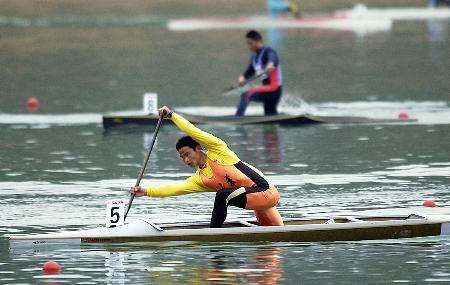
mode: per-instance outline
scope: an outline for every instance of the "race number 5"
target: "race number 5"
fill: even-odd
[[[107,201],[106,214],[106,227],[109,228],[124,225],[125,205],[125,199],[113,199],[115,200],[111,200]]]

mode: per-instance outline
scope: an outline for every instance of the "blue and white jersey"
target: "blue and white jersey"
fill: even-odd
[[[265,68],[268,63],[271,62],[275,65],[278,79],[277,85],[282,87],[282,74],[281,67],[278,56],[275,50],[269,47],[264,47],[252,54],[249,66],[248,67],[243,76],[247,79],[253,76],[257,76],[265,72]],[[262,76],[263,80],[263,84],[267,85],[271,84],[268,73]]]

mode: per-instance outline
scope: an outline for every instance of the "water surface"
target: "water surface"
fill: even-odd
[[[445,237],[388,241],[323,243],[140,244],[111,246],[90,246],[10,251],[5,234],[51,232],[103,225],[106,199],[127,198],[127,189],[135,183],[152,138],[154,127],[104,131],[100,115],[109,111],[141,109],[143,92],[158,92],[160,102],[187,112],[206,114],[232,114],[238,97],[222,97],[223,90],[234,82],[249,60],[242,31],[171,32],[164,27],[167,19],[181,17],[183,10],[169,16],[88,16],[16,17],[5,15],[0,18],[0,48],[2,68],[0,72],[0,204],[3,220],[0,224],[0,284],[153,284],[183,283],[198,284],[371,284],[404,283],[416,284],[450,282],[449,240]],[[281,106],[281,111],[295,113],[308,112],[319,115],[362,116],[395,119],[400,111],[407,111],[416,122],[387,124],[331,124],[300,127],[262,126],[202,126],[206,130],[224,139],[241,159],[255,165],[277,184],[281,195],[279,210],[283,217],[290,218],[313,214],[448,214],[450,172],[449,149],[450,133],[449,80],[450,52],[449,21],[395,22],[391,31],[365,35],[333,31],[277,30],[274,44],[280,53],[284,69],[286,93]],[[157,222],[209,220],[214,196],[212,192],[181,197],[135,199],[128,219],[144,217]],[[141,185],[182,181],[194,171],[181,163],[173,146],[182,133],[164,121]],[[50,276],[42,274],[41,265],[52,258],[63,267],[60,275]],[[33,114],[26,109],[26,99],[31,96],[39,97],[41,107]],[[253,218],[252,212],[230,208],[229,219]],[[439,207],[433,209],[421,207],[425,199],[434,199]],[[251,105],[249,113],[262,113],[260,106]],[[272,41],[268,31],[263,34]]]

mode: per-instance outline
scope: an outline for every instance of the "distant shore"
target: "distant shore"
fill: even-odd
[[[261,13],[265,11],[265,0],[156,0],[73,0],[0,0],[0,15],[27,16],[78,15],[114,14],[137,15],[147,14],[169,16],[174,7],[182,8],[189,15],[228,15],[237,13],[242,14],[248,14]],[[345,0],[299,0],[300,6],[304,13],[323,13],[332,11],[338,9],[351,8],[357,3],[363,3],[369,7],[387,7],[426,6],[426,0],[397,0],[393,1],[383,0],[367,0],[363,1]]]

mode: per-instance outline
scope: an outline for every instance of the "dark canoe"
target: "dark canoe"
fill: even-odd
[[[404,123],[418,121],[414,119],[382,118],[374,118],[354,116],[322,116],[307,114],[294,115],[288,114],[283,114],[267,116],[245,116],[241,117],[231,116],[204,116],[179,113],[184,117],[194,124],[228,124],[235,125],[258,124],[274,124],[296,126],[315,124],[321,124],[325,123],[332,124],[360,124],[383,123]],[[137,126],[156,125],[158,118],[156,115],[120,114],[105,114],[103,117],[103,126],[106,128],[121,126]]]

